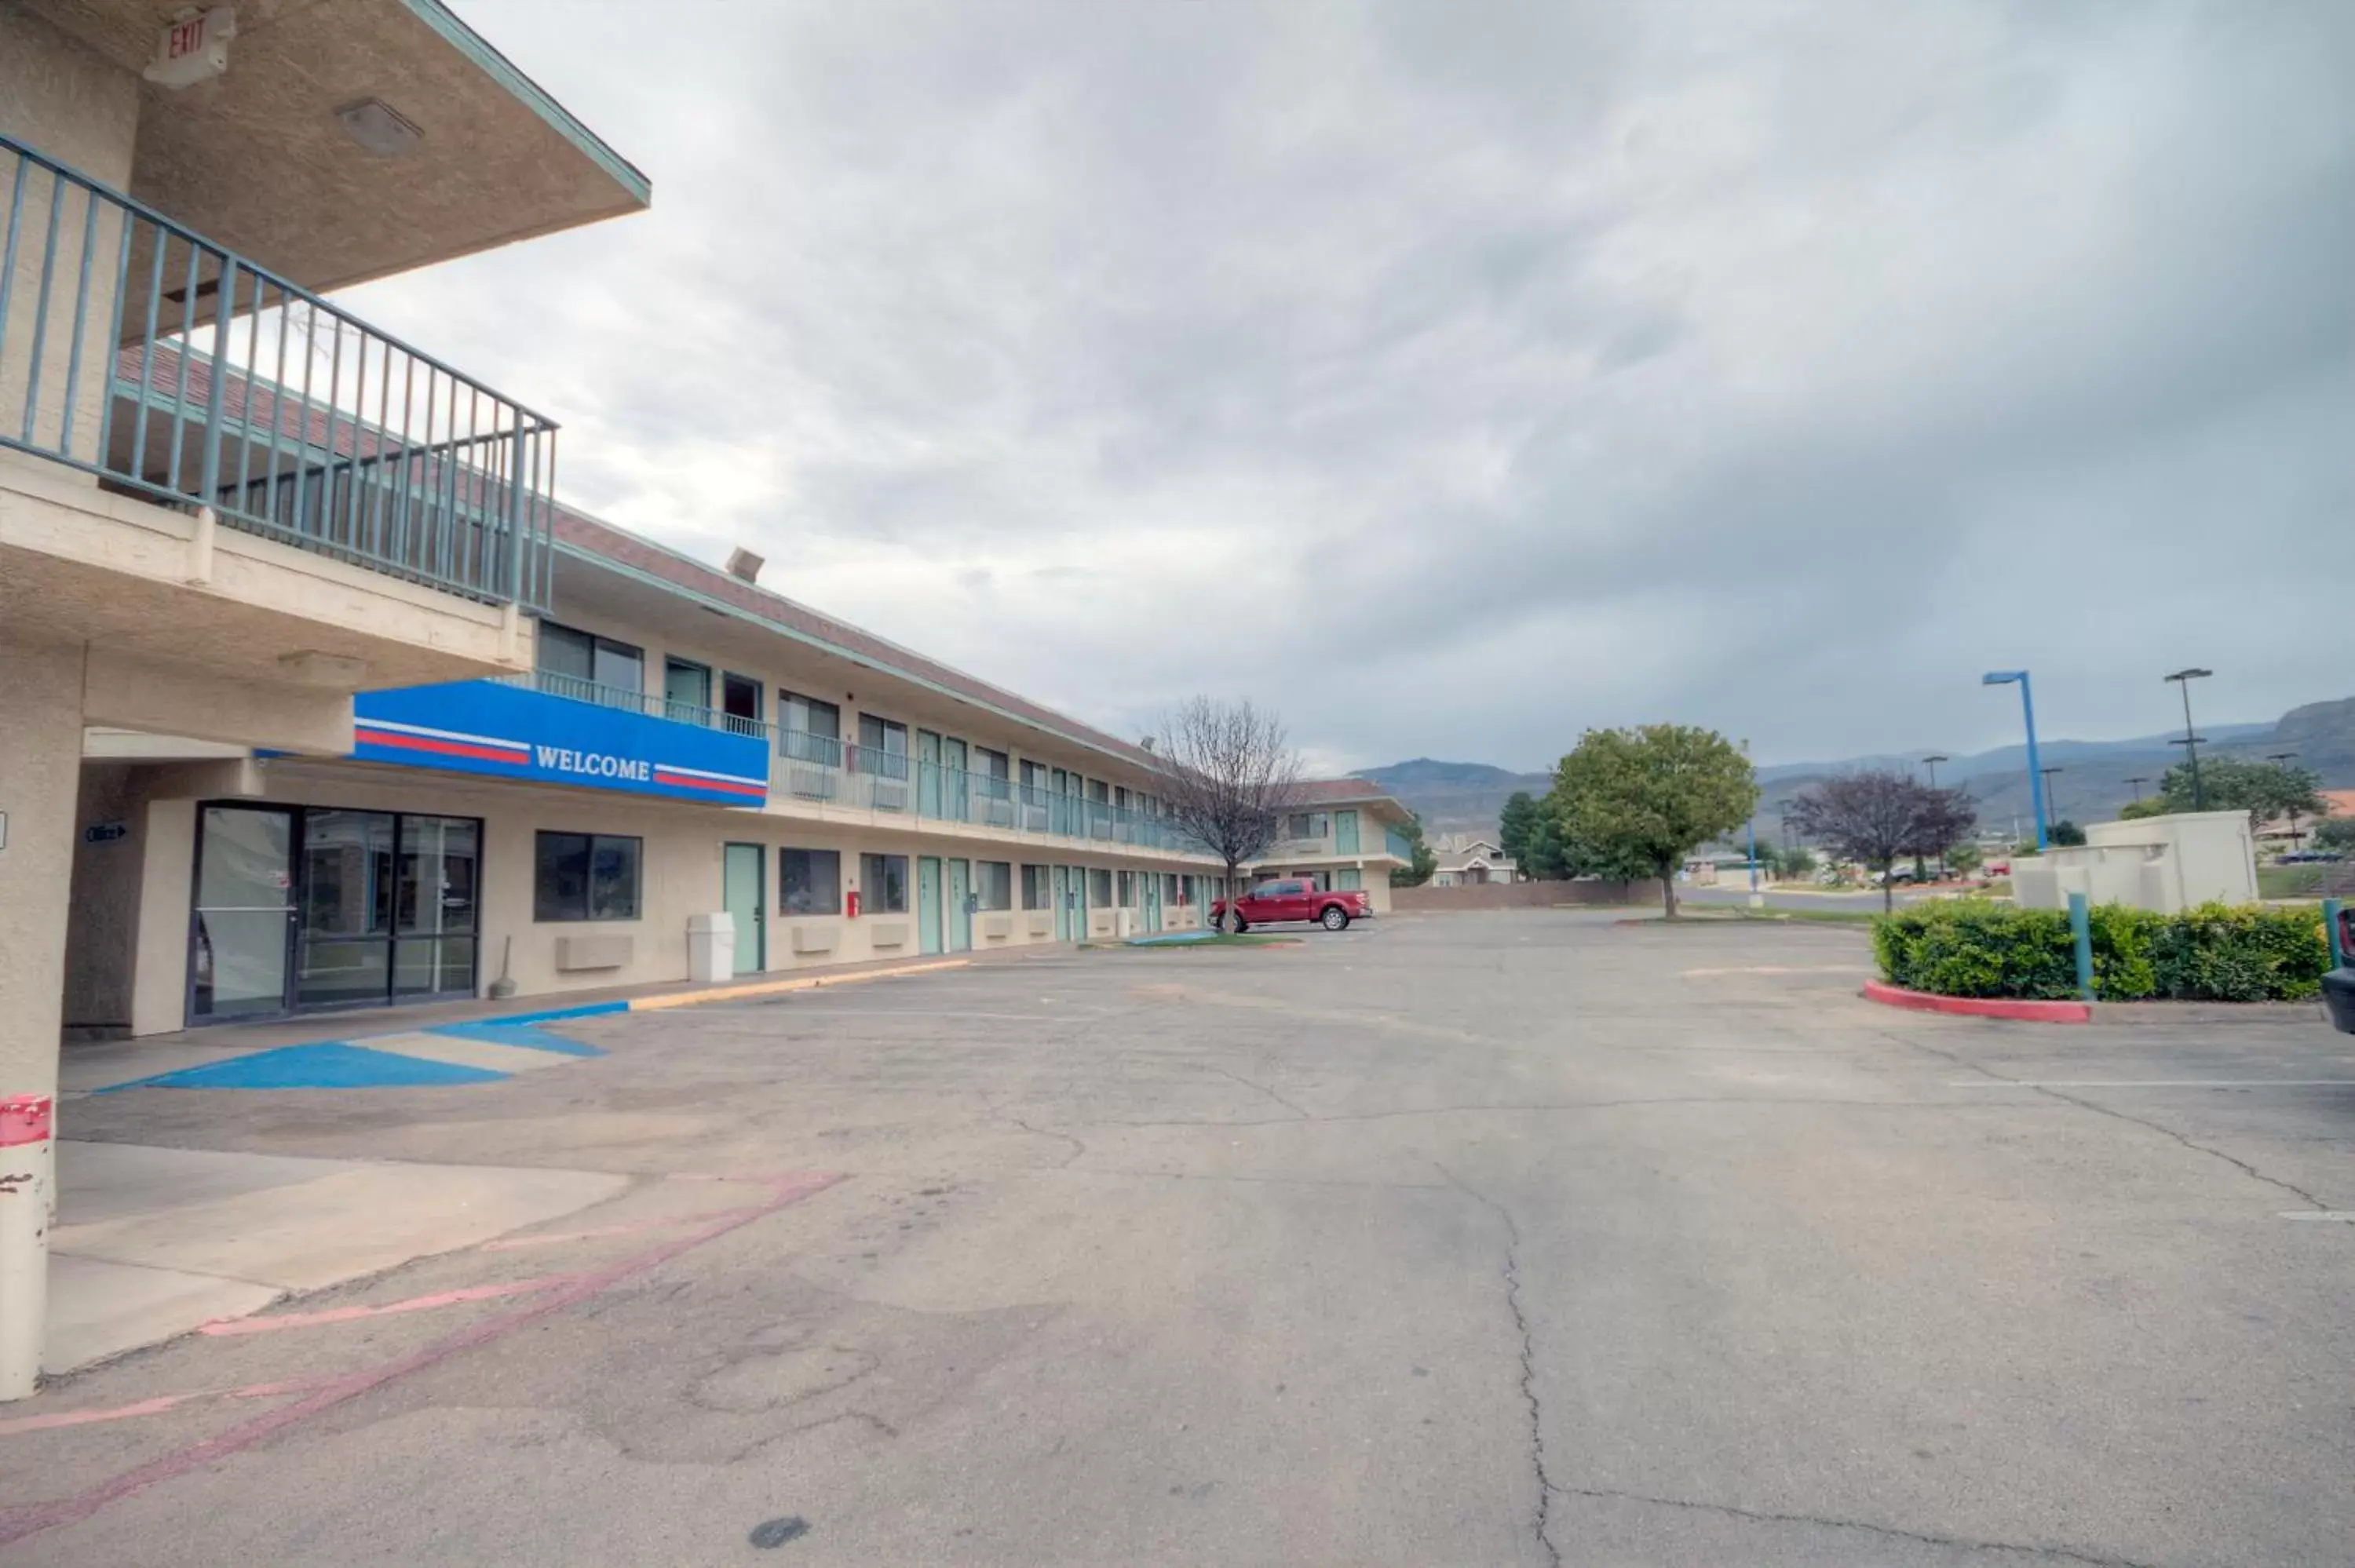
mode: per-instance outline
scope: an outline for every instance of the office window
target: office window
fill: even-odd
[[[1022,868],[1022,907],[1026,910],[1043,910],[1051,907],[1050,879],[1050,866],[1026,863]]]
[[[1040,764],[1028,760],[1020,762],[1019,774],[1019,783],[1026,794],[1045,789],[1048,786],[1047,773]]]
[[[1011,863],[980,862],[975,864],[975,890],[978,910],[989,912],[1005,911],[1011,908]]]
[[[1111,803],[1111,795],[1109,783],[1102,780],[1086,780],[1086,796],[1092,801],[1107,805]]]
[[[633,836],[542,832],[536,834],[535,919],[539,922],[623,921],[637,919],[640,911],[642,839]]]
[[[1322,839],[1328,835],[1330,829],[1330,819],[1328,813],[1293,813],[1289,820],[1289,837],[1295,839]]]
[[[537,637],[538,666],[541,671],[636,698],[644,694],[644,651],[634,646],[543,620]]]
[[[902,914],[908,910],[908,859],[905,855],[861,854],[862,909],[872,914]]]
[[[780,910],[786,915],[835,915],[842,911],[840,854],[835,850],[780,849]]]
[[[1092,869],[1088,871],[1089,884],[1089,905],[1091,908],[1108,908],[1112,906],[1113,884],[1111,872],[1107,869]]]

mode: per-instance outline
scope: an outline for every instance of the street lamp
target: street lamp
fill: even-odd
[[[2043,767],[2040,771],[2044,779],[2043,798],[2055,820],[2062,820],[2057,804],[2057,790],[2051,781],[2053,776],[2065,769],[2062,765]]]
[[[2301,838],[2297,825],[2297,809],[2293,805],[2288,809],[2289,834],[2293,853],[2297,853]],[[2296,750],[2289,750],[2279,753],[2268,754],[2265,760],[2284,768],[2299,755]]]
[[[1921,759],[1928,771],[1929,786],[1934,791],[1936,788],[1935,768],[1939,763],[1952,760],[1946,754],[1932,754]],[[1939,878],[1942,883],[1946,875],[1944,855],[1944,846],[1937,853]]]
[[[1747,902],[1750,907],[1764,907],[1764,901],[1760,886],[1759,869],[1756,853],[1756,832],[1754,803],[1748,823],[1748,853],[1749,893]],[[1746,761],[1749,756],[1750,744],[1746,738],[1741,742],[1741,749]]]
[[[2036,826],[2038,848],[2041,853],[2048,845],[2046,817],[2034,723],[2030,673],[2024,670],[1986,673],[1982,678],[1983,684],[1993,685],[2017,683],[2020,686],[2027,740],[2027,760]]]
[[[2204,793],[2200,774],[2196,748],[2199,738],[2194,733],[2189,697],[2190,682],[2194,679],[2211,677],[2214,672],[2201,668],[2187,668],[2164,676],[2165,681],[2179,683],[2181,689],[2186,726],[2185,735],[2181,742],[2186,747],[2195,810],[2205,810]]]
[[[2135,798],[2137,802],[2143,799],[2142,786],[2150,781],[2149,776],[2130,776],[2125,780],[2135,787],[2136,790]]]

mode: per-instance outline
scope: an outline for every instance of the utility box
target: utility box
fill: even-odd
[[[736,935],[732,916],[725,911],[689,915],[687,926],[689,980],[700,983],[718,983],[733,978]]]
[[[1133,938],[1136,933],[1137,915],[1135,910],[1124,907],[1117,910],[1115,916],[1115,936],[1124,940]]]
[[[2181,813],[2093,824],[2086,829],[2088,842],[2012,861],[2013,901],[2023,908],[2065,908],[2070,893],[2083,893],[2089,904],[2115,903],[2170,915],[2201,903],[2249,904],[2258,901],[2253,828],[2246,810]]]

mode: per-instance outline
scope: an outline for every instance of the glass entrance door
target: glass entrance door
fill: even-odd
[[[294,913],[294,814],[287,809],[210,806],[203,808],[192,918],[189,1012],[194,1021],[208,1021],[280,1013],[287,1007],[290,938]]]
[[[336,809],[210,805],[202,808],[191,936],[189,1018],[191,1023],[437,997],[471,996],[476,991],[481,823],[473,819]]]
[[[400,1000],[449,995],[472,996],[476,991],[477,943],[481,823],[474,819],[404,814],[399,818],[392,973],[392,996]]]
[[[310,810],[303,813],[300,859],[298,951],[294,1006],[312,1007],[385,1001],[389,994],[396,823],[392,813],[335,810]]]

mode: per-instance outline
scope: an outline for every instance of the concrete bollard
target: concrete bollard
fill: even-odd
[[[38,1383],[45,1336],[48,1274],[47,1244],[53,1217],[54,1153],[51,1099],[42,1095],[0,1098],[0,1402],[28,1397]]]

